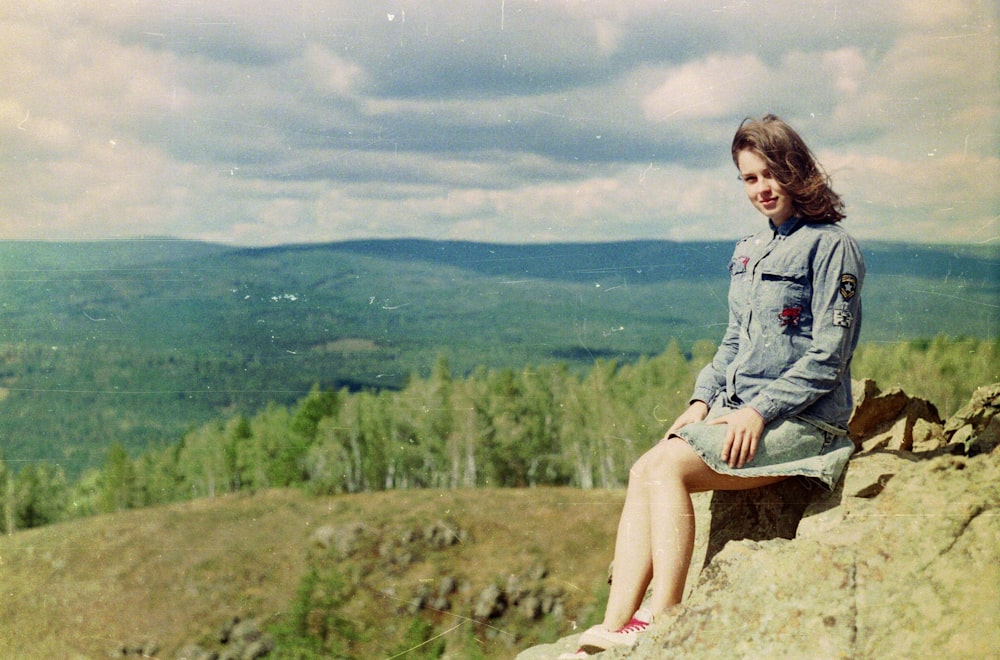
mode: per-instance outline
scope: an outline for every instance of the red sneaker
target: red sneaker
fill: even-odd
[[[634,646],[638,640],[639,635],[647,630],[653,619],[652,614],[647,610],[643,608],[635,613],[630,621],[622,627],[614,631],[608,630],[602,626],[596,626],[589,629],[580,636],[580,650],[590,654],[598,653],[614,646]]]

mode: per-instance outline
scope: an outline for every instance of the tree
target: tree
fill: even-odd
[[[476,403],[476,408],[487,424],[487,431],[482,442],[483,460],[479,462],[491,472],[491,485],[520,487],[537,485],[544,482],[557,483],[566,479],[566,471],[560,468],[558,428],[558,407],[553,392],[553,383],[558,383],[562,376],[545,368],[516,374],[510,370],[504,370],[489,377],[481,400]]]
[[[14,480],[15,520],[15,527],[22,529],[31,528],[53,523],[62,519],[65,514],[68,491],[65,474],[60,466],[47,462],[29,463],[18,472]]]
[[[138,506],[147,506],[175,501],[191,495],[185,488],[179,468],[179,461],[184,445],[184,438],[176,443],[160,449],[148,451],[133,463],[136,471],[137,487],[136,497]]]
[[[226,458],[226,439],[221,421],[216,421],[205,425],[185,435],[184,447],[178,458],[178,469],[187,489],[195,496],[214,498],[218,490],[226,492],[234,477],[229,473]]]
[[[249,419],[243,415],[239,415],[226,424],[225,431],[224,464],[226,473],[228,477],[228,489],[232,492],[237,492],[243,488],[245,483],[249,485],[250,481],[243,473],[241,469],[241,456],[246,450],[252,437],[252,429]]]
[[[328,495],[351,491],[356,485],[352,477],[353,470],[348,449],[342,441],[345,436],[344,430],[333,417],[321,419],[317,427],[314,444],[308,450],[304,460],[308,489],[315,494]]]
[[[137,482],[135,468],[124,447],[118,443],[114,443],[109,449],[99,484],[101,510],[105,512],[112,512],[125,510],[133,507],[137,501]]]
[[[308,394],[298,405],[292,419],[291,430],[304,438],[311,440],[315,437],[320,420],[335,416],[340,406],[340,394],[335,391],[322,391],[317,384],[312,388]]]
[[[14,479],[5,462],[0,455],[0,530],[10,534],[16,531],[15,515]]]

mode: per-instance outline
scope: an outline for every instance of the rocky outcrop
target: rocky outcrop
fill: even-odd
[[[996,411],[1000,406],[1000,384],[983,388],[953,417],[943,422],[933,405],[894,389],[883,393],[871,381],[856,384],[857,406],[850,431],[858,449],[835,493],[827,493],[789,484],[740,494],[714,494],[709,505],[699,504],[711,523],[699,532],[699,540],[685,601],[660,617],[635,648],[607,651],[598,658],[925,658],[976,658],[1000,656],[1000,457]],[[519,654],[519,660],[541,660],[575,648],[575,636]]]
[[[849,424],[850,434],[858,450],[867,451],[882,449],[901,451],[933,451],[946,445],[941,419],[936,407],[928,400],[908,396],[898,387],[882,393],[872,380],[857,381],[854,387],[856,402],[855,409]]]
[[[950,444],[961,445],[968,454],[990,453],[1000,445],[1000,417],[996,416],[1000,408],[1000,383],[987,387],[979,388],[974,394],[971,401],[945,423],[944,432],[949,438]]]
[[[175,656],[176,660],[255,660],[268,656],[275,647],[273,637],[262,631],[258,620],[234,617],[225,622],[219,629],[218,636],[219,651],[208,649],[198,644],[193,643],[180,648]]]
[[[484,637],[513,645],[517,638],[506,630],[511,627],[524,629],[549,616],[560,622],[566,620],[565,588],[549,576],[549,570],[541,563],[530,565],[522,571],[490,575],[483,572],[475,575],[435,574],[436,567],[447,565],[446,556],[474,542],[473,534],[453,520],[439,519],[417,526],[406,523],[395,525],[356,521],[318,526],[308,537],[308,549],[316,566],[351,564],[350,578],[365,591],[381,595],[386,613],[408,619],[422,617],[430,621],[444,614],[477,625]],[[192,642],[185,645],[173,656],[178,660],[251,660],[281,654],[273,639],[255,619],[232,618],[222,626],[216,638],[210,642]],[[391,585],[365,582],[370,573],[393,574]],[[418,575],[435,575],[434,579],[406,580],[399,577],[412,568]],[[315,610],[317,620],[322,620],[323,610]]]

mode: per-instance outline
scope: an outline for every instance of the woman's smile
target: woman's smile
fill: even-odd
[[[770,219],[775,226],[779,226],[795,214],[791,198],[785,192],[782,186],[776,179],[761,156],[752,150],[742,150],[738,156],[738,165],[748,198],[758,211]]]

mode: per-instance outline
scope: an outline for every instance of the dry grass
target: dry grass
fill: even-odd
[[[385,592],[407,595],[424,583],[448,574],[485,585],[542,563],[550,569],[550,580],[564,587],[570,614],[584,611],[605,576],[623,492],[535,489],[529,490],[409,491],[314,499],[297,491],[276,491],[198,501],[91,518],[18,533],[0,539],[0,657],[74,658],[104,657],[117,645],[157,641],[161,657],[172,657],[180,645],[210,637],[224,620],[238,614],[273,620],[287,608],[306,569],[310,534],[321,525],[339,525],[360,521],[391,534],[441,520],[452,521],[470,534],[471,540],[399,570],[388,570],[367,580],[375,606],[387,609]]]

